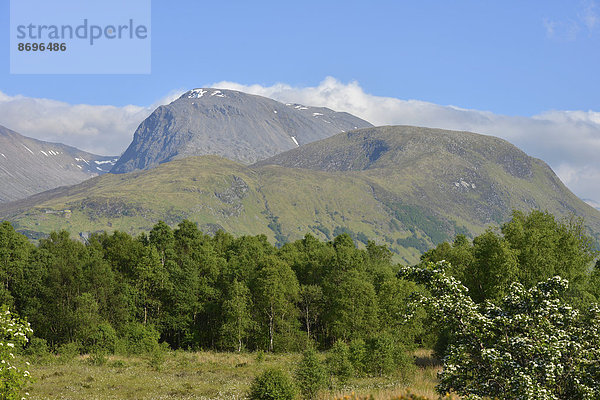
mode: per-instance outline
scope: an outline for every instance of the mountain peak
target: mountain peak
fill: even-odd
[[[195,88],[186,92],[172,103],[158,108],[139,126],[130,145],[111,172],[118,173],[149,169],[162,163],[190,156],[217,155],[246,164],[250,164],[290,149],[343,132],[358,128],[371,127],[370,123],[347,113],[334,111],[327,108],[310,107],[299,104],[283,103],[265,97],[232,90],[212,88]]]

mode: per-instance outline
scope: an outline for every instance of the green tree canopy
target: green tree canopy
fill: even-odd
[[[535,210],[527,214],[520,211],[514,211],[511,220],[502,226],[500,232],[489,229],[470,243],[464,236],[458,235],[453,244],[443,243],[422,255],[422,261],[438,262],[443,260],[451,262],[449,273],[461,281],[469,290],[473,299],[478,302],[485,300],[498,300],[503,297],[510,282],[518,281],[528,288],[555,275],[560,275],[571,282],[569,291],[564,294],[576,303],[585,303],[581,298],[587,298],[584,292],[589,286],[588,281],[592,263],[598,253],[594,250],[592,238],[587,235],[582,220],[575,218],[557,220],[551,213]]]

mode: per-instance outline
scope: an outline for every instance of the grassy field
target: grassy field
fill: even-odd
[[[256,354],[248,353],[239,354],[208,352],[177,352],[168,352],[163,358],[111,356],[98,362],[88,356],[81,356],[67,361],[51,356],[42,361],[33,361],[29,370],[36,381],[26,389],[33,399],[209,399],[237,400],[245,398],[253,378],[268,367],[278,367],[289,373],[293,372],[301,356],[297,354],[274,355],[266,354],[262,360]],[[387,377],[366,377],[351,379],[344,387],[332,387],[322,393],[320,399],[358,398],[373,395],[374,399],[387,400],[406,393],[408,388],[413,393],[437,399],[434,388],[439,367],[434,365],[426,351],[419,351],[415,353],[418,366],[408,373]]]

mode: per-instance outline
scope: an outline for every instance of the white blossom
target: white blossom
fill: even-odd
[[[497,398],[502,399],[547,400],[561,399],[586,400],[600,399],[600,307],[594,304],[585,316],[563,302],[559,296],[569,287],[566,279],[556,276],[528,290],[518,283],[511,284],[506,296],[499,305],[489,303],[475,304],[469,296],[466,288],[454,278],[443,273],[450,265],[444,261],[436,264],[430,263],[424,266],[404,267],[399,274],[405,277],[423,284],[429,289],[431,296],[418,298],[417,302],[431,310],[434,317],[443,325],[452,331],[454,341],[450,343],[441,374],[438,389],[442,393],[453,391],[469,399]]]

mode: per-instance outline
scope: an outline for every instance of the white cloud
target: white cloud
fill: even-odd
[[[585,0],[580,2],[577,7],[579,9],[573,17],[561,17],[557,19],[543,18],[543,24],[548,38],[564,41],[571,41],[576,40],[581,31],[586,31],[590,35],[595,31],[600,21],[600,17],[598,13],[598,6],[596,2],[592,0]]]
[[[137,127],[158,105],[168,103],[180,95],[182,91],[173,91],[150,106],[146,107],[131,105],[120,107],[106,105],[102,106],[81,104],[73,105],[64,102],[48,99],[19,96],[8,96],[0,91],[0,124],[21,134],[41,140],[64,143],[93,153],[107,155],[118,155],[128,146]]]
[[[599,210],[600,210],[600,202],[595,201],[590,199],[584,199],[585,202],[591,206]]]
[[[548,19],[544,19],[543,23],[546,30],[546,34],[548,38],[561,40],[569,42],[575,40],[577,36],[581,29],[581,27],[578,21],[571,19],[559,21]]]
[[[596,27],[600,21],[600,18],[598,14],[598,6],[593,0],[583,1],[582,10],[578,16],[589,32],[592,32]]]
[[[450,106],[443,106],[421,101],[375,96],[365,93],[357,82],[343,83],[329,76],[316,87],[297,88],[284,84],[276,84],[272,86],[246,85],[230,82],[214,83],[213,87],[238,90],[274,98],[283,102],[296,102],[316,106],[324,106],[339,111],[346,111],[365,119],[376,125],[390,125],[401,124],[470,131],[504,138],[534,157],[541,158],[549,164],[569,188],[581,197],[596,199],[600,198],[600,113],[591,111],[551,111],[530,117],[514,117],[500,115],[485,111],[471,110]]]

